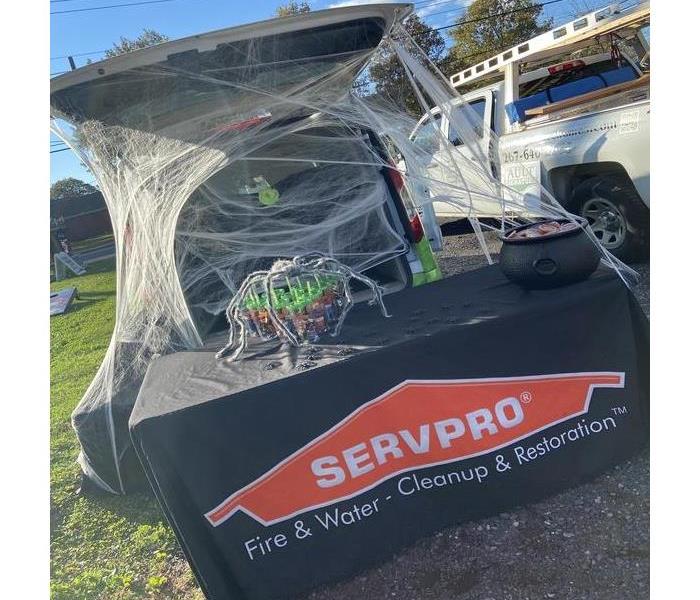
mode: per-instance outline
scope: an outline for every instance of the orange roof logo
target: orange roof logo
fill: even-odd
[[[586,413],[594,390],[599,387],[624,388],[625,374],[617,372],[595,372],[504,378],[456,380],[407,380],[361,406],[336,425],[243,488],[233,493],[205,515],[213,526],[218,526],[238,511],[244,512],[264,525],[271,525],[308,511],[354,497],[401,473],[472,458],[492,452],[561,422]]]

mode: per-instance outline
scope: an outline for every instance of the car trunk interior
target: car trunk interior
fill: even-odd
[[[384,176],[378,156],[368,136],[327,116],[310,115],[297,120],[275,140],[230,163],[195,190],[179,215],[175,245],[179,275],[188,306],[201,335],[205,337],[227,327],[225,306],[245,277],[253,271],[270,269],[275,260],[317,251],[333,257],[370,277],[391,294],[411,284],[411,275],[405,256],[407,240],[390,189],[391,182]],[[355,302],[367,301],[372,296],[362,283],[352,281],[351,288]]]

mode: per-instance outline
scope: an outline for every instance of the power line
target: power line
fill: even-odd
[[[480,22],[529,10],[531,10],[562,2],[563,0],[551,0],[538,4],[534,4],[530,6],[506,11],[483,17],[461,21],[450,25],[434,28],[433,29],[437,31],[456,27],[461,25]]]
[[[72,54],[68,55],[51,57],[51,60],[67,59],[70,57],[79,57],[92,55],[99,54],[106,52],[108,50],[98,50],[100,51],[95,51],[79,53]]]
[[[426,6],[431,6],[436,5],[447,4],[456,2],[460,2],[463,0],[439,0],[435,1],[429,0],[420,0],[422,1],[415,2],[413,6],[423,8]],[[467,7],[462,6],[466,9]]]
[[[71,149],[68,147],[64,148],[63,148],[52,150],[50,150],[50,153],[55,153],[65,151]]]
[[[565,0],[551,0],[538,4],[533,4],[529,6],[493,14],[483,17],[461,21],[448,25],[440,27],[430,27],[431,30],[413,37],[421,37],[428,35],[434,31],[438,31],[453,28],[462,25],[472,23],[481,22],[524,11],[541,8],[553,4],[562,2]]]
[[[449,13],[459,11],[465,12],[467,10],[462,6],[458,7],[428,14],[421,18],[424,20]]]
[[[462,5],[449,9],[427,14],[423,18],[424,20],[449,13],[459,11],[466,12],[470,8]],[[542,7],[556,2],[550,2],[542,4],[534,4],[528,7],[525,7],[518,9],[493,15],[493,17],[510,14],[513,12],[517,12],[521,10],[528,10]],[[453,2],[459,0],[448,0],[445,2],[439,2],[431,3],[425,6],[431,6],[435,4],[440,4]],[[629,1],[637,1],[635,0],[626,0]],[[564,0],[557,0],[558,2]],[[609,5],[609,2],[605,3]]]
[[[425,0],[422,2],[415,2],[414,7],[421,9],[430,6],[448,4],[457,2],[461,2],[461,0],[443,0],[433,1]],[[465,10],[469,7],[462,6]]]
[[[128,7],[146,5],[177,1],[175,0],[143,0],[145,1],[120,4],[100,6],[96,7],[89,7],[50,12],[50,15],[75,13],[108,9],[124,7]]]

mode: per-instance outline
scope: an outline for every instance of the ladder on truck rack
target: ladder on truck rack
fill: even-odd
[[[597,34],[608,33],[610,29],[615,28],[629,17],[636,17],[640,7],[634,7],[634,11],[628,15],[621,15],[619,3],[615,3],[589,13],[513,47],[493,57],[457,73],[450,77],[450,81],[453,87],[457,88],[492,73],[503,69],[507,66],[552,48],[569,44]],[[643,11],[648,14],[648,4]],[[614,21],[614,27],[609,26]]]

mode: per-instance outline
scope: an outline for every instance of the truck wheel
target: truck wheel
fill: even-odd
[[[592,177],[579,184],[574,190],[572,196],[572,207],[575,212],[586,219],[602,246],[618,258],[627,262],[645,257],[648,253],[649,211],[642,201],[631,182],[625,177],[613,175]]]

